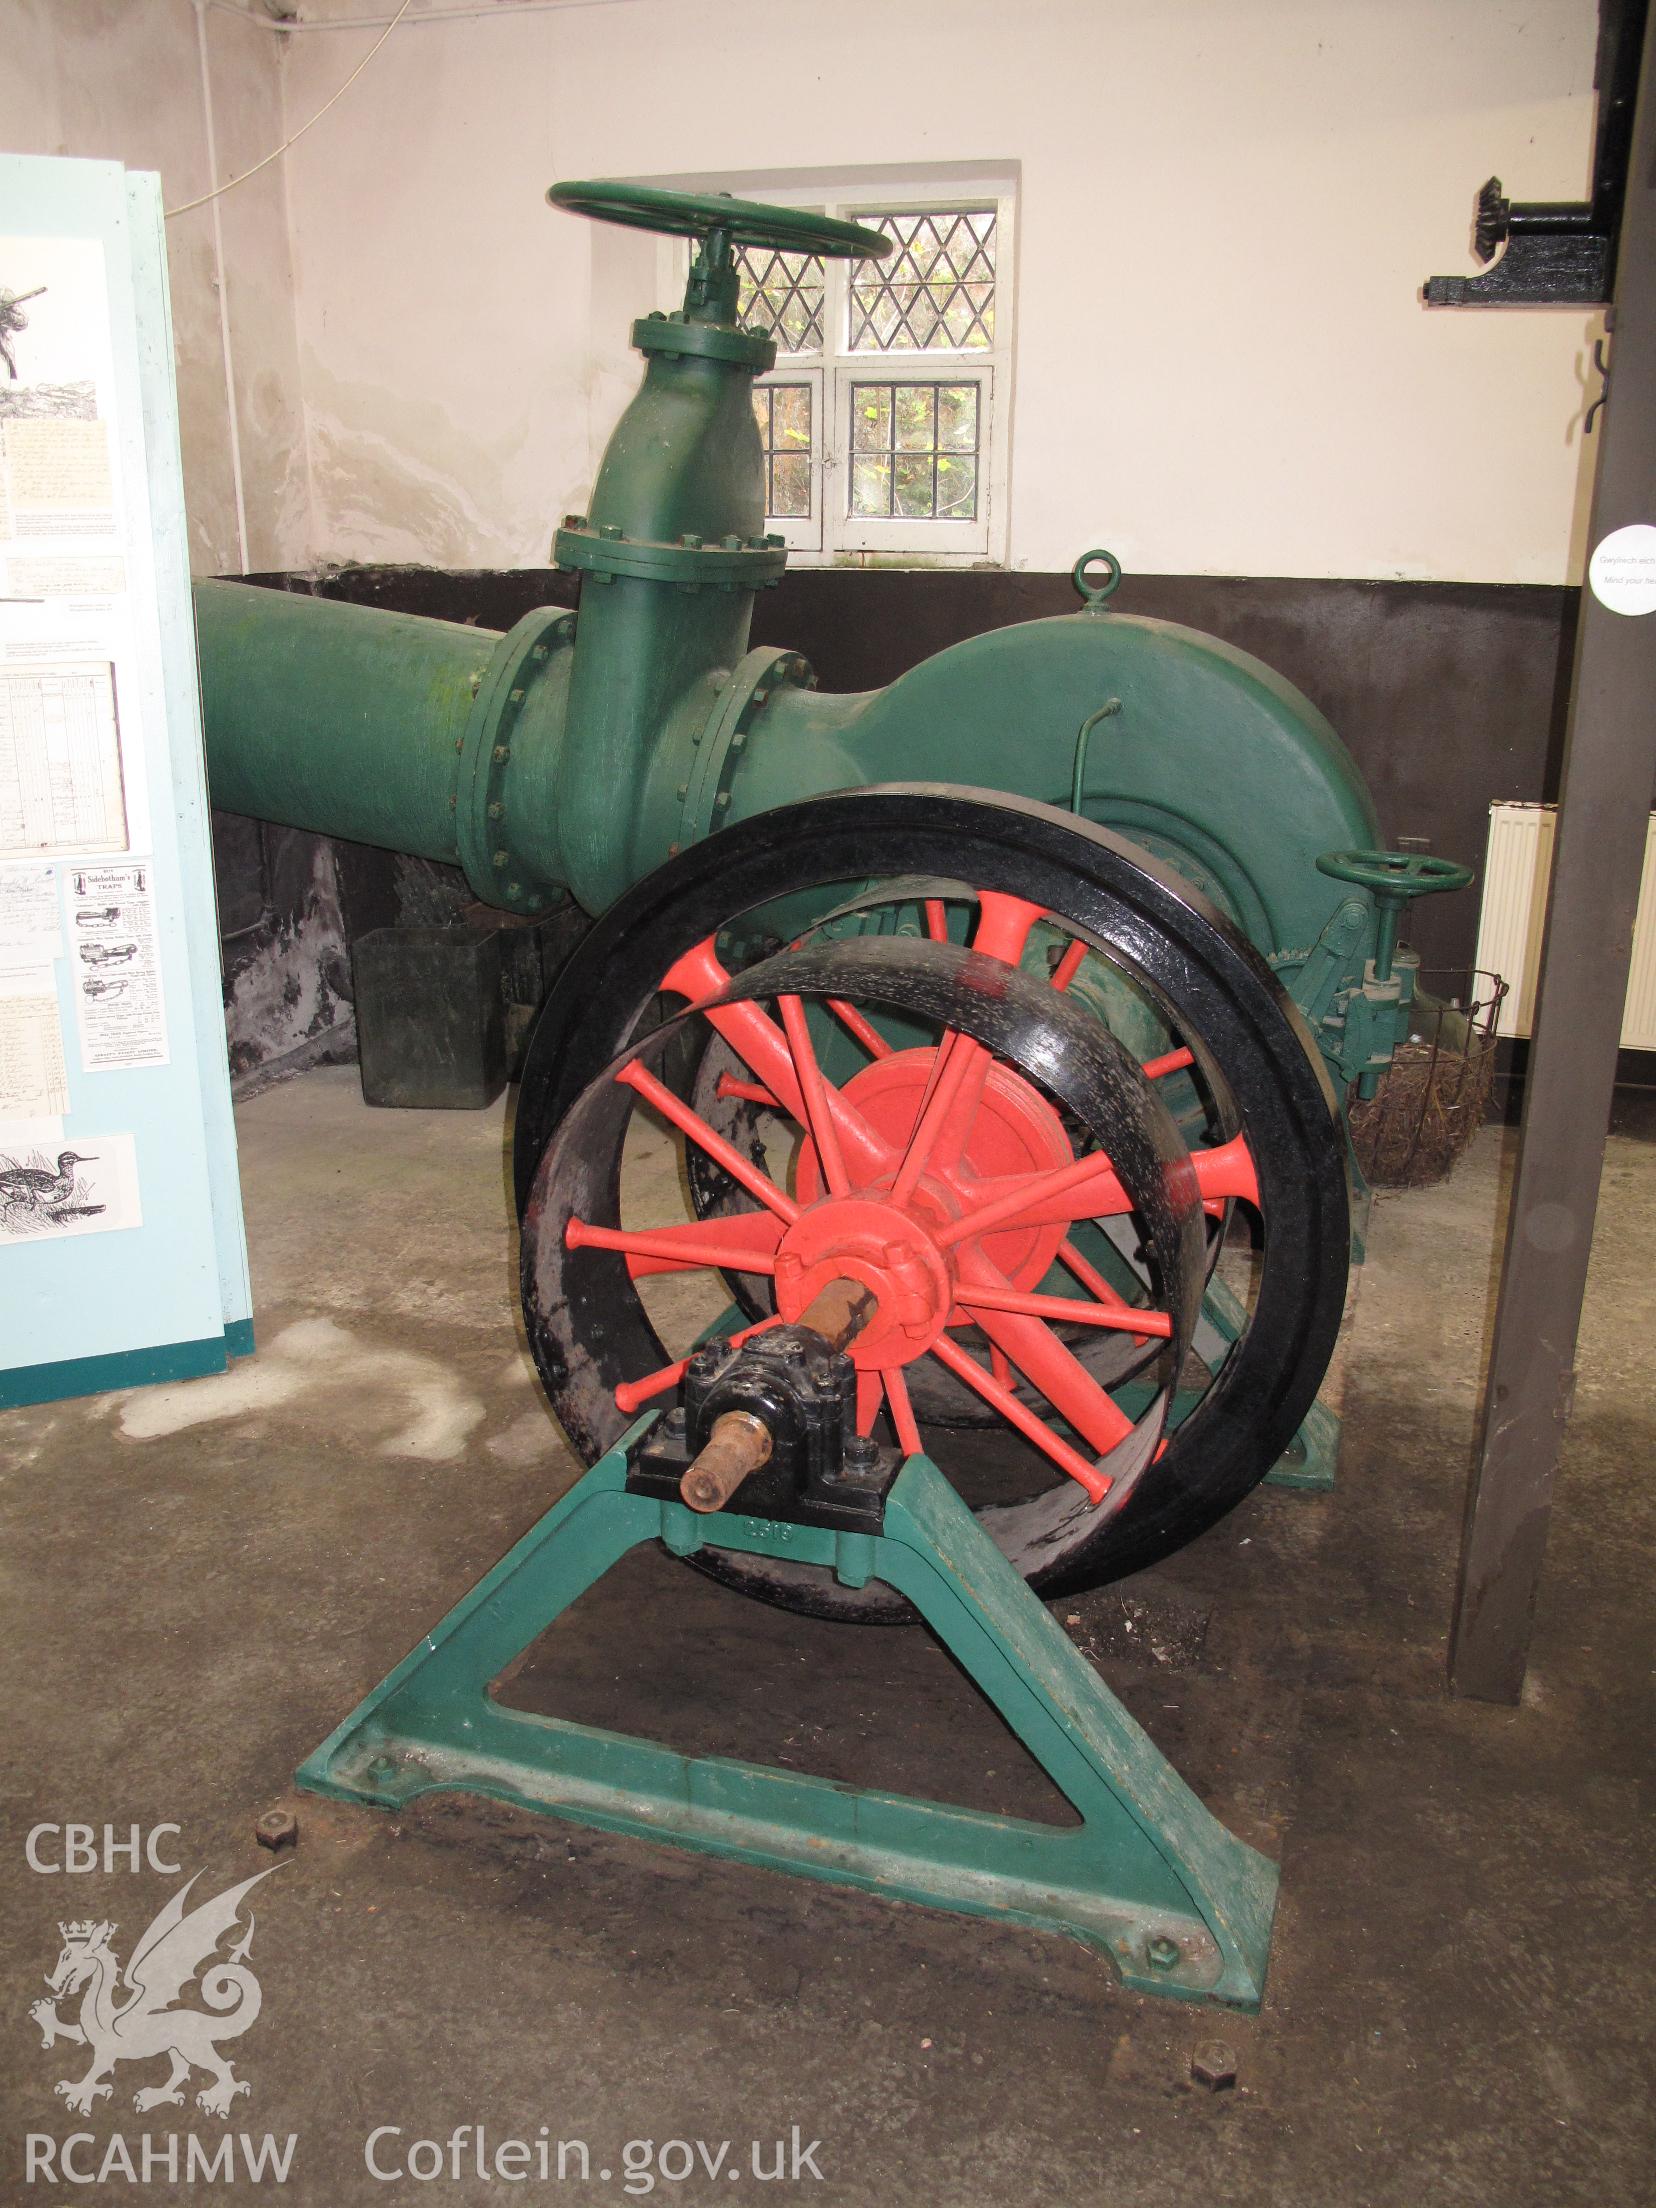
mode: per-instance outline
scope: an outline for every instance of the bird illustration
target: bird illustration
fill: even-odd
[[[59,1216],[77,1193],[75,1168],[82,1163],[97,1162],[96,1157],[67,1150],[58,1154],[56,1173],[41,1165],[9,1165],[0,1171],[0,1208],[9,1213],[30,1213]]]

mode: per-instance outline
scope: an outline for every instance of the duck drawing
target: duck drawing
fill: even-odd
[[[43,1164],[0,1163],[0,1214],[13,1226],[35,1223],[61,1224],[72,1218],[92,1215],[105,1209],[101,1204],[74,1204],[78,1186],[75,1168],[82,1163],[97,1162],[96,1156],[66,1150],[58,1154],[55,1172]]]

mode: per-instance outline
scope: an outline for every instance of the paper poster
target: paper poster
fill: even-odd
[[[108,598],[123,593],[127,586],[124,560],[118,556],[97,556],[78,555],[13,557],[6,567],[7,598],[12,602],[37,602],[53,596]]]
[[[101,420],[19,417],[14,411],[4,423],[4,440],[11,533],[16,538],[110,536],[115,530],[114,496],[107,424]]]
[[[0,456],[3,461],[5,534],[16,540],[113,538],[120,528],[107,401],[112,361],[102,249],[96,240],[6,237],[0,239]]]
[[[54,864],[36,861],[17,865],[0,865],[0,969],[47,966],[64,951],[58,889],[58,870]]]
[[[32,1147],[0,1148],[0,1247],[138,1227],[143,1221],[133,1136],[125,1134],[78,1136],[74,1145],[52,1153]]]
[[[65,867],[65,890],[74,992],[78,1008],[82,1070],[89,1073],[168,1063],[169,1056],[149,860],[114,866]]]
[[[127,830],[113,664],[106,662],[10,663],[0,666],[0,858],[44,851],[125,849]]]
[[[97,240],[0,235],[0,857],[29,850],[96,853],[146,848],[151,841],[134,621],[111,323],[103,250]]]
[[[56,982],[52,968],[0,970],[0,1120],[35,1119],[62,1116],[69,1108],[67,1073]]]

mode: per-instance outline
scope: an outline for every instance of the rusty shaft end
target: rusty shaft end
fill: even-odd
[[[704,1513],[720,1510],[748,1476],[766,1464],[773,1450],[771,1431],[759,1417],[747,1411],[729,1411],[717,1418],[705,1446],[682,1476],[679,1490],[683,1500],[693,1509]]]
[[[773,1437],[763,1420],[749,1411],[729,1411],[716,1418],[708,1440],[680,1480],[681,1499],[697,1512],[710,1513],[723,1508],[747,1477],[761,1468],[772,1455]],[[834,1352],[843,1351],[872,1320],[878,1305],[873,1292],[860,1282],[839,1277],[825,1285],[796,1323],[817,1333]]]

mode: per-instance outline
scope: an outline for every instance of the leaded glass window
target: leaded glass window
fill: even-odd
[[[822,350],[825,285],[823,262],[816,257],[744,246],[735,253],[739,279],[738,320],[775,338],[780,353],[813,353]]]
[[[746,326],[771,336],[777,348],[777,366],[754,384],[753,400],[763,458],[767,519],[793,553],[807,558],[918,557],[947,561],[1004,557],[1014,201],[987,178],[961,187],[950,205],[869,204],[872,192],[826,192],[808,203],[888,235],[893,249],[883,260],[862,263],[754,247],[738,248],[738,313]]]
[[[896,239],[895,250],[883,260],[855,263],[850,284],[849,350],[988,350],[994,345],[996,211],[987,209],[859,215],[856,219]]]
[[[765,460],[768,517],[784,520],[809,518],[811,511],[811,471],[813,439],[813,388],[808,382],[763,384],[754,390],[753,399]]]
[[[979,387],[975,384],[855,383],[851,386],[852,455],[850,473],[850,514],[862,518],[885,517],[910,520],[976,520],[979,444]]]

